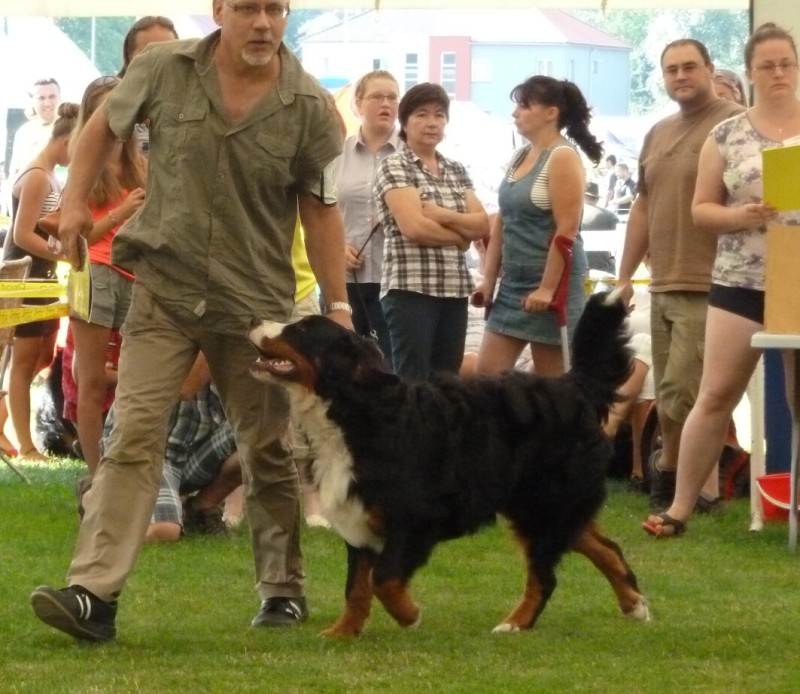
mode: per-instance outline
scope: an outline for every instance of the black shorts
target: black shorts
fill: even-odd
[[[14,336],[23,338],[30,337],[42,337],[50,335],[58,331],[60,323],[58,318],[21,324],[16,326]],[[32,298],[27,298],[24,302],[26,306],[38,305],[46,305],[54,303],[52,298],[45,297],[39,298],[36,297]]]
[[[764,321],[764,291],[737,287],[730,287],[716,284],[712,284],[709,294],[708,301],[709,305],[726,311],[763,325]]]

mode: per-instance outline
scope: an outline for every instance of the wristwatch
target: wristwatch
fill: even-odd
[[[352,308],[349,303],[342,301],[332,301],[327,306],[327,311],[329,312],[339,310],[344,311],[352,317]]]

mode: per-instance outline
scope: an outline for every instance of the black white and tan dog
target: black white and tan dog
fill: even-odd
[[[586,555],[609,580],[624,616],[642,620],[651,618],[647,604],[617,544],[601,534],[594,520],[605,498],[605,474],[611,448],[601,426],[617,390],[631,371],[623,304],[598,294],[590,299],[575,331],[571,372],[559,378],[543,378],[520,372],[468,379],[442,375],[429,382],[408,382],[389,372],[374,345],[323,316],[311,316],[287,326],[263,322],[250,333],[262,356],[251,369],[258,379],[279,383],[289,391],[294,419],[308,435],[316,455],[313,471],[326,517],[347,542],[348,559],[345,611],[324,634],[332,636],[359,635],[367,622],[374,594],[401,627],[415,626],[422,612],[409,593],[410,580],[439,542],[473,533],[501,516],[507,519],[524,553],[528,574],[521,600],[494,631],[516,631],[533,627],[556,586],[555,568],[569,549]]]

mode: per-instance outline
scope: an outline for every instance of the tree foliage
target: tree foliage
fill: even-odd
[[[94,24],[94,56],[92,52],[92,19],[87,17],[65,17],[54,20],[56,24],[93,62],[101,74],[116,74],[122,65],[122,48],[125,35],[137,17],[96,17]],[[323,13],[318,10],[293,10],[284,38],[286,45],[296,51],[299,47],[299,37],[302,25]]]
[[[680,38],[693,38],[701,41],[708,47],[715,65],[744,73],[743,48],[749,34],[749,15],[747,11],[723,10],[611,10],[604,15],[601,11],[587,10],[576,10],[571,14],[627,43],[632,47],[631,58],[631,99],[630,110],[632,114],[641,114],[663,107],[668,99],[663,87],[663,81],[660,70],[660,56],[665,44]]]
[[[56,25],[90,58],[101,74],[116,74],[122,65],[122,48],[125,35],[137,17],[98,17],[94,19],[94,28],[92,18],[85,17],[69,17],[59,18],[55,20]]]

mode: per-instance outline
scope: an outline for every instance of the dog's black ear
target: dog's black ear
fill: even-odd
[[[392,377],[391,370],[377,345],[373,342],[362,337],[351,331],[344,332],[328,347],[320,358],[319,369],[324,379],[330,380],[331,384],[340,379],[346,379],[351,383],[359,383],[372,382],[381,375],[388,375]]]

